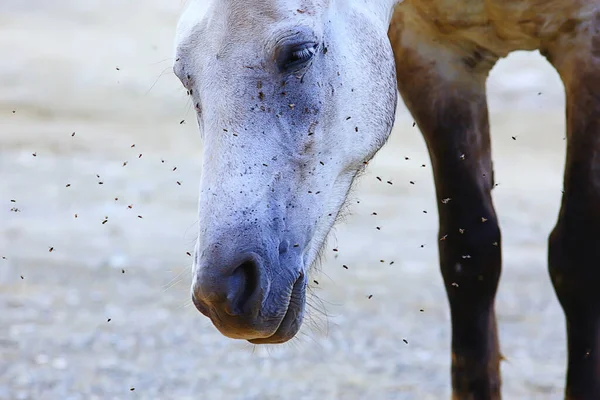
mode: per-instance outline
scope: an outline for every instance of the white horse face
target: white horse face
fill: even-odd
[[[297,332],[303,320],[308,270],[315,260],[345,200],[355,176],[386,141],[393,123],[397,97],[394,60],[387,33],[391,9],[378,13],[362,1],[312,0],[219,0],[213,2],[202,16],[197,3],[188,9],[180,21],[174,70],[193,98],[204,143],[204,158],[199,201],[200,227],[194,265],[192,296],[196,306],[224,335],[257,343],[280,343],[291,339]]]

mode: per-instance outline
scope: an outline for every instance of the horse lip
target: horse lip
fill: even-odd
[[[271,336],[263,338],[249,339],[248,342],[255,344],[279,344],[284,343],[293,338],[298,331],[302,323],[303,312],[305,305],[305,288],[306,288],[304,276],[302,272],[292,287],[292,291],[286,312],[277,329]]]
[[[210,314],[208,308],[204,305],[198,301],[194,295],[192,295],[192,301],[197,310],[202,314],[207,317],[210,318]]]
[[[264,336],[260,335],[259,330],[254,332],[258,335],[249,340],[246,336],[248,334],[234,334],[222,330],[224,321],[220,318],[218,313],[214,312],[210,307],[200,302],[192,294],[192,301],[198,311],[205,316],[209,318],[215,327],[225,336],[235,339],[244,339],[253,344],[277,344],[286,342],[295,336],[301,325],[305,304],[305,293],[306,283],[302,272],[293,285],[286,312],[279,322],[277,328],[268,336]],[[261,324],[260,317],[258,320],[254,319],[250,325],[256,326]]]

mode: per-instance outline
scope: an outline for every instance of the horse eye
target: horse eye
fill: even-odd
[[[319,45],[314,43],[304,43],[306,44],[291,46],[286,46],[279,51],[277,57],[278,68],[283,72],[293,70],[297,70],[307,65],[309,61],[311,61],[318,50]]]

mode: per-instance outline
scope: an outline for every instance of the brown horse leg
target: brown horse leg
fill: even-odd
[[[570,400],[600,399],[600,57],[600,37],[582,37],[573,44],[573,38],[563,45],[555,47],[546,53],[559,72],[565,85],[567,105],[567,152],[562,203],[557,223],[549,238],[549,270],[556,293],[566,317],[568,348],[568,365],[565,397]],[[591,30],[582,30],[583,34],[600,31],[600,19],[596,19]]]
[[[396,59],[399,91],[422,132],[429,150],[434,174],[438,204],[440,237],[439,246],[440,265],[450,305],[452,328],[452,378],[453,400],[499,400],[501,382],[499,367],[500,357],[494,306],[494,301],[501,270],[500,231],[490,192],[493,186],[493,176],[485,85],[487,73],[496,60],[488,60],[480,53],[469,57],[458,51],[453,51],[419,32],[397,29],[392,25],[390,36]]]

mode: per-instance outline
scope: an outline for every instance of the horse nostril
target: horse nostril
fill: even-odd
[[[256,314],[257,310],[253,310],[253,306],[260,302],[259,271],[260,267],[258,261],[254,259],[249,259],[244,262],[235,269],[229,279],[229,284],[227,296],[227,305],[225,310],[229,315]]]
[[[218,254],[205,258],[198,268],[197,276],[192,288],[194,303],[200,312],[213,318],[233,316],[239,322],[252,320],[257,317],[260,311],[264,294],[261,279],[263,264],[262,258],[257,253],[243,253],[222,255]]]

